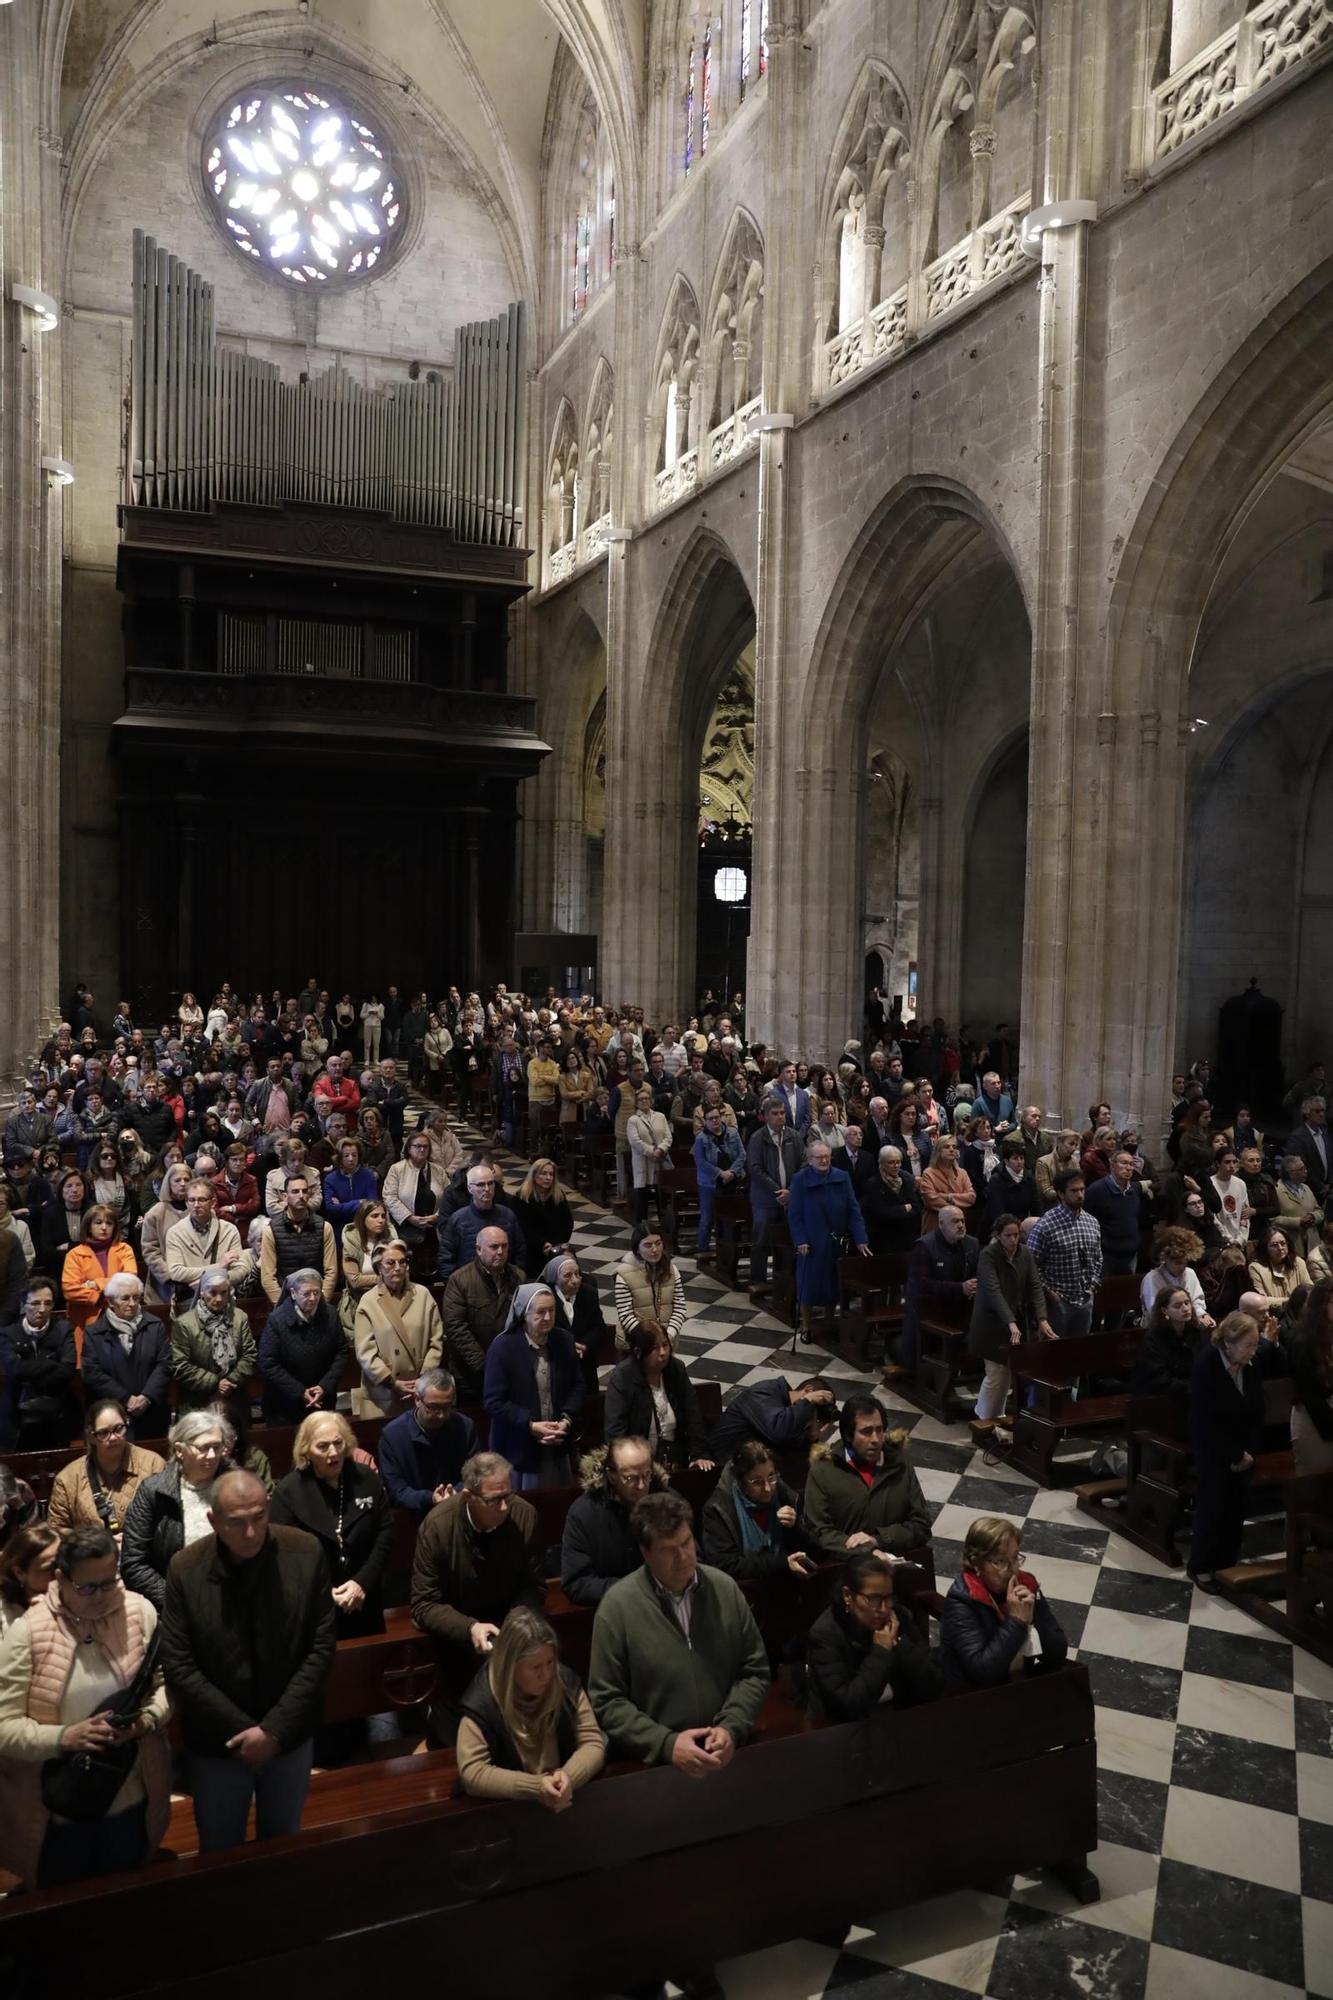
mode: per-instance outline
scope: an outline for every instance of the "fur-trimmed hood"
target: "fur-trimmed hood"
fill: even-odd
[[[605,1497],[608,1489],[606,1469],[608,1446],[602,1445],[582,1456],[579,1462],[579,1476],[584,1493],[596,1497]],[[667,1471],[660,1463],[653,1461],[650,1491],[662,1491],[669,1487],[670,1479]]]

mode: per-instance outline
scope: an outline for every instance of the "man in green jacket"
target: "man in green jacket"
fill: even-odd
[[[766,1649],[744,1595],[731,1577],[698,1562],[690,1508],[680,1494],[667,1491],[646,1495],[632,1508],[631,1523],[643,1552],[644,1568],[616,1582],[598,1604],[593,1630],[589,1698],[618,1755],[671,1765],[698,1779],[724,1769],[757,1722],[771,1681]]]
[[[904,1449],[887,1438],[884,1408],[873,1396],[857,1395],[845,1399],[840,1416],[840,1441],[812,1457],[803,1500],[806,1533],[826,1557],[843,1557],[863,1546],[883,1555],[901,1555],[930,1543],[931,1519],[922,1490]]]

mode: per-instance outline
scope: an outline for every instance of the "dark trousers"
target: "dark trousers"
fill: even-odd
[[[1189,1570],[1206,1574],[1235,1564],[1239,1559],[1250,1481],[1248,1473],[1234,1473],[1226,1463],[1196,1467],[1197,1480]]]
[[[1064,1301],[1051,1299],[1048,1303],[1048,1317],[1052,1328],[1058,1336],[1072,1338],[1086,1336],[1091,1330],[1092,1303],[1074,1306]]]
[[[87,1823],[49,1821],[41,1850],[36,1887],[46,1888],[137,1867],[145,1860],[147,1846],[146,1805],[142,1800],[138,1805],[95,1822]]]
[[[757,1219],[753,1222],[750,1260],[749,1283],[753,1286],[767,1283],[769,1275],[769,1257],[776,1219],[768,1215],[762,1222]]]

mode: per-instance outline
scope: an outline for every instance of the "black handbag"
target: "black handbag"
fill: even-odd
[[[43,1764],[41,1776],[41,1800],[48,1813],[75,1823],[94,1823],[103,1820],[134,1766],[140,1746],[136,1740],[97,1750],[84,1750],[50,1759]],[[97,1714],[133,1721],[151,1693],[158,1652],[159,1628],[155,1630],[135,1679]]]

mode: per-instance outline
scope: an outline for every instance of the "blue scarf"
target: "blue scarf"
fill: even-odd
[[[733,1498],[741,1534],[742,1548],[745,1552],[767,1550],[780,1551],[779,1529],[776,1520],[776,1510],[779,1503],[776,1493],[770,1504],[770,1528],[765,1532],[755,1519],[753,1507],[738,1484],[734,1490]]]

